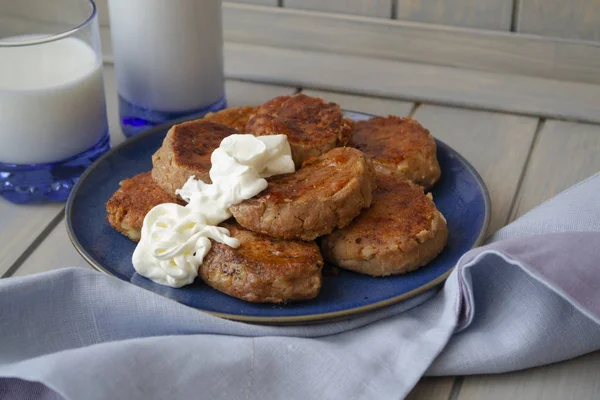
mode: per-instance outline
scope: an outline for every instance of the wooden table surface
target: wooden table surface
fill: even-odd
[[[343,108],[377,114],[391,114],[415,117],[437,137],[449,144],[469,160],[482,176],[490,192],[492,203],[492,216],[488,235],[564,189],[600,170],[600,125],[554,120],[489,111],[450,107],[331,92],[232,80],[226,82],[226,93],[230,106],[259,104],[277,95],[295,93],[300,91],[339,103]],[[434,378],[424,378],[409,396],[410,400],[531,399],[558,400],[600,398],[600,351],[579,358],[549,366],[500,375]],[[71,266],[90,268],[71,245],[65,230],[63,204],[17,206],[0,199],[0,242],[5,243],[0,250],[0,276],[5,277],[26,275]],[[117,100],[113,67],[108,64],[105,68],[105,83],[112,145],[125,141],[118,123]]]

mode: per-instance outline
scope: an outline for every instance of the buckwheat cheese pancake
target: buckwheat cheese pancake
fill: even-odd
[[[343,229],[336,230],[332,234],[320,238],[320,247],[325,261],[346,269],[373,276],[383,276],[406,273],[425,265],[436,257],[446,245],[448,232],[445,219],[437,209],[430,195],[425,195],[422,187],[393,175],[377,174],[377,187],[373,194],[373,205]]]
[[[169,194],[152,180],[151,172],[145,172],[124,180],[120,182],[120,187],[106,203],[107,218],[112,227],[135,242],[140,240],[143,221],[146,214],[154,207],[160,204],[167,203],[177,203],[182,205],[186,204],[181,200],[178,200]]]
[[[307,160],[300,169],[291,174],[279,175],[268,179],[269,186],[257,196],[230,207],[231,212],[239,224],[250,230],[278,238],[312,240],[319,236],[330,233],[336,228],[344,227],[365,208],[371,206],[372,192],[375,185],[375,175],[371,163],[360,151],[353,148],[336,148],[323,155]]]
[[[407,179],[428,188],[434,185],[439,178],[441,173],[436,153],[437,147],[433,136],[415,120],[410,118],[401,118],[394,116],[375,117],[365,121],[356,122],[350,145],[359,149],[372,159],[375,168],[378,174],[388,174]]]
[[[242,245],[236,249],[223,244],[214,242],[199,270],[199,275],[203,281],[213,288],[229,295],[249,302],[278,303],[311,299],[317,296],[322,284],[322,271],[323,261],[317,245],[313,242],[293,241],[276,239],[249,231],[232,221],[219,225],[229,229],[231,236],[238,239]]]
[[[171,196],[176,197],[175,191],[181,188],[191,176],[206,183],[211,183],[209,173],[211,166],[211,155],[214,150],[219,147],[222,140],[226,137],[240,132],[233,128],[222,124],[203,120],[196,120],[175,125],[169,130],[160,149],[152,157],[153,166],[152,173],[153,179]]]
[[[205,116],[203,120],[222,124],[236,129],[241,133],[246,133],[246,126],[251,117],[255,114],[259,107],[244,106],[239,107],[229,108],[214,113],[210,113]]]
[[[336,103],[329,103],[319,98],[307,96],[302,93],[290,96],[279,96],[263,104],[250,119],[246,127],[246,132],[258,136],[281,134],[286,134],[292,153],[292,157],[297,169],[301,166],[303,162],[309,158],[321,155],[336,147],[345,146],[351,137],[354,124],[352,120],[344,118],[341,108]]]

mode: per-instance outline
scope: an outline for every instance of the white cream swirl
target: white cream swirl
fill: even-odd
[[[230,237],[227,229],[215,226],[231,217],[229,207],[258,194],[269,185],[264,178],[274,175],[295,172],[289,144],[285,135],[277,135],[258,137],[250,135],[232,135],[222,140],[221,146],[212,152],[210,176],[213,184],[208,184],[191,177],[177,193],[188,203],[185,207],[172,203],[157,205],[144,218],[140,241],[133,254],[132,263],[138,273],[160,284],[176,287],[180,287],[192,283],[198,274],[198,269],[211,247],[210,239],[234,247],[239,247],[239,240]]]

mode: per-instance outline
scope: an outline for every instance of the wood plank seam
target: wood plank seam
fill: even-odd
[[[518,32],[539,35],[547,37],[558,37],[576,40],[600,41],[600,2],[596,0],[572,0],[568,1],[558,0],[521,0],[519,9]]]
[[[302,93],[310,96],[314,96],[322,98],[327,101],[334,102],[340,105],[343,110],[364,112],[368,114],[385,116],[390,115],[405,116],[409,115],[414,106],[414,102],[406,102],[367,96],[357,96],[345,93],[333,92],[318,90],[309,90],[303,89]]]
[[[396,20],[398,15],[397,2],[394,0],[391,3],[390,19],[395,20]]]
[[[514,23],[515,33],[519,33],[521,29],[521,24],[520,24],[522,16],[522,12],[521,14],[523,4],[523,0],[514,0],[516,9],[515,8]]]
[[[524,166],[520,174],[516,189],[511,203],[507,217],[505,221],[504,225],[507,225],[510,221],[514,220],[514,214],[517,208],[519,196],[521,195],[521,192],[528,167],[529,167],[534,150],[539,141],[540,134],[545,124],[546,120],[545,118],[540,118],[537,125],[532,142],[525,160]]]
[[[513,0],[396,0],[397,6],[397,19],[436,25],[440,25],[509,32],[511,25]]]
[[[421,102],[415,102],[413,107],[410,112],[409,111],[408,117],[413,118],[413,117],[422,104]]]
[[[58,226],[64,217],[65,213],[64,207],[48,224],[32,242],[14,262],[0,278],[6,278],[12,276],[20,267],[26,260],[37,248],[48,236],[53,230],[57,226]]]
[[[263,83],[255,80],[239,78],[231,78],[225,77],[225,81],[245,83],[254,84],[261,84]],[[274,83],[276,84],[264,84],[266,85],[274,87],[279,87],[292,86],[294,90],[295,91],[291,94],[297,94],[301,92],[303,88],[297,85],[290,85],[280,84]]]
[[[303,10],[321,13],[327,13],[341,15],[352,15],[389,20],[391,16],[391,3],[396,0],[330,0],[326,1],[314,0],[284,0],[283,7],[289,10]]]
[[[335,88],[324,87],[317,85],[302,85],[302,90],[308,90],[325,91],[338,94],[365,97],[372,98],[395,101],[400,101],[409,102],[413,103],[418,104],[424,103],[411,98],[410,96],[405,96],[399,95],[389,96],[371,93],[355,91],[351,89],[347,90],[342,90]],[[228,79],[237,80],[252,82],[259,82],[249,79],[245,79],[236,77]],[[440,103],[439,105],[448,106],[448,104],[444,104]],[[431,102],[427,102],[427,104],[436,104]],[[277,83],[273,84],[277,86]]]
[[[456,376],[454,380],[452,388],[448,396],[448,400],[458,400],[464,379],[464,376]]]
[[[445,101],[438,101],[433,99],[420,102],[405,96],[400,96],[396,97],[382,97],[391,100],[410,101],[420,104],[424,104],[468,110],[487,112],[491,112],[501,114],[537,118],[545,120],[550,119],[561,121],[594,124],[598,124],[599,122],[593,119],[567,116],[554,115],[541,112],[531,112],[523,111],[523,112],[504,109],[499,107],[489,107],[481,105],[456,103]],[[367,95],[370,97],[381,97],[376,95]],[[326,89],[329,91],[334,91],[332,90]],[[351,92],[346,92],[350,94]]]
[[[512,9],[511,24],[510,31],[513,32],[517,32],[518,28],[517,26],[519,18],[519,14],[520,2],[522,0],[513,0],[512,5]]]

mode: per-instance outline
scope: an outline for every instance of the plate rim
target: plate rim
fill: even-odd
[[[385,307],[415,296],[436,286],[448,278],[457,265],[454,265],[445,273],[433,280],[408,292],[391,298],[367,305],[344,310],[314,314],[300,316],[270,317],[248,316],[215,312],[192,307],[198,311],[229,320],[244,322],[268,324],[282,324],[311,323],[327,321],[353,316]],[[167,131],[174,125],[191,119],[185,118],[159,125],[124,141],[101,156],[86,169],[72,189],[67,200],[65,211],[66,228],[68,237],[75,249],[92,268],[111,276],[118,277],[106,269],[89,254],[76,237],[72,223],[73,204],[84,181],[104,160],[116,153],[122,148],[158,132]],[[482,178],[475,168],[458,152],[441,140],[434,137],[437,147],[441,146],[454,155],[473,176],[483,196],[484,208],[484,220],[476,240],[470,250],[478,246],[484,241],[491,217],[491,201],[488,190]],[[357,111],[344,109],[343,113],[352,113],[372,117],[376,115]],[[172,301],[176,300],[161,296]],[[149,290],[136,285],[142,289]],[[131,282],[124,280],[131,285]]]

